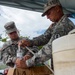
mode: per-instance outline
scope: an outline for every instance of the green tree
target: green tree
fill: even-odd
[[[7,41],[8,37],[4,37],[6,38],[1,38],[0,41],[5,42]]]

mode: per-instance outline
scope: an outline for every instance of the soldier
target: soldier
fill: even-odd
[[[6,65],[12,67],[16,64],[16,67],[18,62],[17,60],[20,58],[17,58],[17,54],[18,46],[17,47],[18,41],[24,40],[22,39],[26,39],[27,38],[21,37],[19,36],[19,32],[15,25],[16,24],[12,21],[7,23],[6,23],[4,27],[5,27],[6,31],[6,32],[8,35],[10,39],[10,40],[4,43],[1,53],[1,58]],[[26,54],[31,56],[33,55],[29,53],[27,49],[23,48],[22,49],[21,51],[23,56],[26,55]],[[7,46],[11,45],[10,46],[10,47]],[[27,40],[28,40],[29,39],[27,39]],[[9,48],[6,48],[7,47]],[[32,50],[33,50],[33,49],[32,48]],[[24,58],[25,57],[23,57],[23,58]]]
[[[19,43],[19,45],[24,46],[26,46],[26,44],[30,43],[29,46],[35,45],[39,45],[37,46],[45,44],[47,44],[43,46],[41,50],[40,48],[40,51],[37,53],[31,58],[27,60],[25,60],[24,65],[25,68],[32,67],[30,66],[35,66],[37,64],[42,63],[51,58],[52,54],[52,41],[60,37],[68,34],[68,32],[75,28],[73,22],[68,19],[67,15],[64,15],[62,8],[62,7],[59,2],[58,0],[49,0],[47,4],[45,5],[43,14],[41,15],[44,16],[46,15],[47,17],[47,19],[51,20],[53,22],[44,34],[40,36],[35,38],[35,39],[28,41],[24,40]],[[22,64],[20,63],[22,63],[19,59],[20,64],[17,66],[22,68]]]

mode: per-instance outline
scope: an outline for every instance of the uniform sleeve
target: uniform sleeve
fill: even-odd
[[[9,66],[13,67],[14,65],[14,61],[15,63],[16,57],[15,56],[11,54],[11,52],[10,48],[5,49],[4,48],[8,47],[7,46],[7,44],[4,44],[2,50],[3,48],[4,50],[1,51],[1,59],[4,63],[5,64],[8,66]]]
[[[34,47],[28,47],[32,52],[37,53],[39,49],[37,46],[32,46]],[[25,54],[28,55],[32,57],[34,55],[29,51]]]
[[[61,25],[59,26],[58,26],[54,29],[53,34],[49,42],[47,42],[49,43],[44,46],[43,47],[43,48],[30,59],[26,61],[27,66],[30,67],[34,65],[42,63],[47,60],[51,58],[52,54],[52,41],[55,40],[55,39],[68,34],[68,32],[74,28],[75,27],[70,26],[66,25],[68,26]]]
[[[44,46],[43,47],[43,48],[30,59],[26,61],[27,66],[30,67],[34,65],[40,64],[47,60],[51,58],[52,54],[52,47],[51,42],[54,38],[54,37],[53,35],[50,42],[49,40],[49,43]]]
[[[45,33],[37,37],[33,38],[34,39],[30,41],[32,41],[32,45],[39,46],[41,46],[47,44],[51,37],[51,31],[50,26],[45,32]]]

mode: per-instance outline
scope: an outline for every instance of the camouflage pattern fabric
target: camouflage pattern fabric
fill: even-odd
[[[14,66],[15,61],[17,57],[16,56],[17,55],[18,46],[16,45],[18,41],[22,40],[27,38],[19,38],[19,39],[14,41],[14,40],[11,40],[5,43],[5,44],[3,45],[2,51],[1,51],[1,59],[8,66],[13,67]],[[24,55],[28,54],[32,56],[32,54],[26,48],[22,48],[23,57]],[[38,48],[34,46],[34,47],[31,48],[32,51],[34,51],[35,50],[35,52],[37,52]],[[11,45],[10,47],[6,48],[8,46]],[[11,44],[15,44],[15,45],[11,45]],[[5,49],[4,48],[5,48]],[[4,50],[3,49],[4,49]]]
[[[30,67],[37,64],[42,63],[47,60],[51,58],[52,56],[52,41],[60,37],[68,34],[68,32],[75,28],[74,24],[70,21],[66,15],[65,15],[60,19],[61,20],[57,23],[52,24],[52,28],[48,28],[51,29],[47,31],[49,31],[47,35],[47,32],[46,35],[51,39],[47,39],[50,41],[45,45],[44,45],[42,49],[31,58],[30,59],[26,61],[27,66]],[[37,43],[38,46],[41,42],[40,43],[41,39],[43,41],[47,41],[44,39],[48,38],[44,36],[46,34],[42,35],[41,37],[36,37],[38,38],[33,39],[33,45],[35,45]],[[43,37],[43,38],[42,39],[42,37]],[[35,42],[35,43],[34,44],[34,42]]]

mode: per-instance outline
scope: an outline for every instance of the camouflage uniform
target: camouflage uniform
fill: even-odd
[[[18,46],[16,45],[18,41],[22,40],[22,39],[25,39],[25,38],[20,38],[18,40],[15,41],[11,40],[7,42],[4,44],[2,49],[4,49],[4,50],[1,51],[1,58],[2,60],[7,66],[12,66],[13,68],[14,64],[17,57],[16,58],[17,50],[18,50]],[[23,48],[21,49],[24,57],[24,55],[28,54],[32,56],[32,54],[30,52],[28,52],[28,50],[26,48]],[[36,49],[35,51],[37,51],[38,48],[35,47],[32,48],[32,50],[34,51],[34,49]],[[7,46],[11,45],[10,47],[6,48]],[[11,45],[12,43],[13,45]],[[5,49],[4,48],[5,48]]]
[[[52,28],[48,28],[48,34],[46,33],[47,36],[49,37],[50,40],[49,41],[48,44],[45,45],[45,46],[43,46],[43,48],[37,53],[32,58],[26,61],[26,63],[29,68],[30,66],[36,65],[36,64],[42,63],[47,60],[50,59],[52,55],[52,41],[55,40],[55,39],[68,34],[68,32],[75,28],[74,24],[69,20],[66,15],[63,16],[58,23],[54,23],[54,24],[52,24]],[[37,38],[33,39],[33,44],[35,45],[35,43],[34,42],[36,42],[37,44],[41,43],[40,41],[42,40],[42,41],[45,41],[46,38],[48,37],[43,37],[43,38],[45,38],[44,40],[42,39],[42,36],[40,37],[39,38],[37,37]],[[43,36],[45,35],[45,34]],[[38,39],[38,40],[37,40]]]

